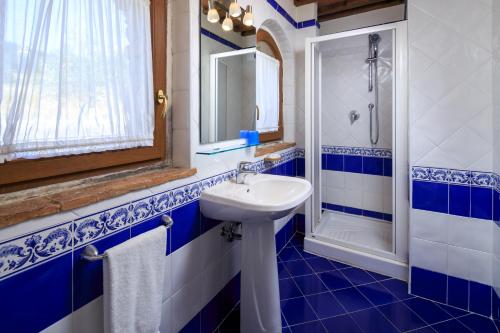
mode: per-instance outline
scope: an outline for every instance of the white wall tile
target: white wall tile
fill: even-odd
[[[176,333],[173,329],[173,325],[172,312],[173,312],[172,305],[172,301],[173,300],[169,299],[162,303],[160,331],[162,333]]]
[[[204,282],[202,273],[194,276],[193,278],[171,297],[171,302],[173,331],[177,332],[188,323],[191,318],[199,312],[204,304],[201,303],[201,293]]]
[[[415,266],[437,272],[447,274],[447,264],[448,252],[447,245],[442,243],[429,241],[413,237],[410,243],[410,254],[412,266]]]
[[[200,269],[202,266],[202,255],[201,257],[202,242],[200,236],[177,250],[170,255],[172,258],[172,270],[171,274],[172,278],[172,292],[175,293],[191,281],[194,276],[200,273]]]
[[[448,215],[449,223],[449,236],[448,243],[451,245],[467,248],[490,253],[492,252],[492,235],[494,224],[492,221],[477,219],[460,217],[458,216]]]
[[[73,324],[71,332],[74,333],[86,333],[90,332],[95,333],[99,333],[104,332],[103,303],[103,297],[101,296],[96,299],[85,305],[79,309],[72,313],[72,318]]]
[[[449,216],[446,214],[442,214],[428,211],[420,210],[412,210],[411,213],[412,226],[411,231],[411,236],[425,240],[438,242],[447,244],[448,240],[448,232]]]

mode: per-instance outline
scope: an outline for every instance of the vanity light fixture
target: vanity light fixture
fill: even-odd
[[[246,8],[246,10],[243,19],[243,24],[246,26],[252,26],[254,23],[254,19],[252,6],[250,5],[249,4]]]
[[[220,21],[220,17],[218,12],[216,8],[214,8],[214,7],[211,0],[209,0],[208,3],[208,7],[207,20],[211,23],[216,23]]]
[[[229,13],[226,13],[226,17],[223,22],[222,25],[222,29],[225,31],[229,31],[233,30],[233,22],[231,18],[230,17]]]
[[[229,7],[229,15],[233,17],[239,17],[241,14],[241,8],[237,2],[237,0],[231,0],[231,3]]]

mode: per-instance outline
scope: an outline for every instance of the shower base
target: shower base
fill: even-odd
[[[358,267],[403,280],[408,280],[408,265],[398,260],[392,252],[392,224],[387,222],[380,222],[376,220],[363,217],[354,216],[336,212],[324,211],[319,224],[311,234],[306,236],[304,243],[304,251],[352,265]]]
[[[384,222],[366,218],[348,215],[344,214],[325,210],[322,215],[320,223],[315,230],[315,234],[324,236],[331,239],[349,243],[362,247],[385,251],[392,251],[392,223]]]

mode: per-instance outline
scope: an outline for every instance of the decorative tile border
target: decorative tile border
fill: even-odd
[[[4,278],[32,266],[61,255],[75,249],[155,217],[199,199],[202,191],[232,178],[236,177],[236,169],[182,186],[154,195],[99,212],[43,230],[5,241],[0,244],[0,279]],[[300,154],[295,148],[281,153],[282,159],[276,163],[268,163],[261,160],[252,164],[251,169],[259,172],[264,172],[272,168],[293,160]]]
[[[61,254],[72,250],[72,222],[66,223],[8,241],[0,245],[0,278],[10,275],[22,269],[38,264]]]
[[[426,181],[430,182],[443,183],[458,185],[470,185],[479,187],[483,187],[495,189],[499,186],[499,181],[498,183],[499,176],[494,173],[488,172],[475,171],[439,168],[430,167],[414,166],[411,173],[413,180]]]
[[[74,244],[75,248],[97,240],[108,235],[155,217],[199,199],[200,195],[203,190],[235,177],[236,173],[234,169],[229,172],[186,185],[155,195],[142,199],[79,219],[75,221],[74,234]]]
[[[312,19],[304,21],[299,22],[295,21],[291,15],[281,6],[278,4],[276,0],[267,0],[268,4],[269,4],[281,15],[296,29],[301,29],[309,27],[316,26],[318,29],[320,26],[319,22],[315,19]]]
[[[322,145],[322,153],[324,154],[347,155],[358,156],[375,157],[392,158],[392,150],[385,148],[378,148],[356,147],[334,146]]]
[[[220,43],[229,47],[235,50],[240,50],[243,48],[236,44],[229,41],[203,28],[200,28],[200,33],[205,36]]]

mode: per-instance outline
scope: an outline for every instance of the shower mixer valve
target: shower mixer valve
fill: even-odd
[[[360,114],[355,110],[353,110],[349,112],[349,117],[351,125],[360,118]]]

